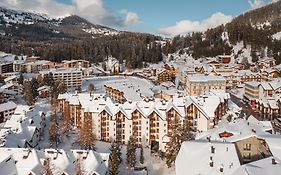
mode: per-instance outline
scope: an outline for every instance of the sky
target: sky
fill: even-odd
[[[228,22],[235,17],[247,11],[260,7],[277,0],[0,0],[0,6],[4,7],[19,10],[44,13],[52,17],[62,17],[70,15],[78,15],[86,19],[95,24],[100,24],[120,30],[142,32],[146,32],[169,37],[181,34],[186,34],[192,32],[204,31],[208,29]]]

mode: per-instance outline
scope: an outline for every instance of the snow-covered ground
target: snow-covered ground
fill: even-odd
[[[277,40],[281,40],[281,32],[278,32],[273,35],[272,36],[273,39]]]
[[[95,87],[95,92],[98,93],[105,93],[105,89],[104,85],[107,85],[112,87],[123,91],[125,95],[126,99],[135,101],[137,100],[141,100],[141,95],[148,96],[148,97],[153,96],[153,93],[151,89],[152,89],[154,85],[149,81],[145,79],[141,78],[128,76],[129,77],[121,76],[107,76],[103,77],[97,77],[85,79],[82,84],[82,90],[87,90],[89,84],[93,84]]]

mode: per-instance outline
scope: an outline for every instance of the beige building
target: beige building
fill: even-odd
[[[223,76],[205,75],[201,75],[195,74],[197,75],[187,75],[186,78],[186,90],[188,95],[192,96],[196,96],[201,95],[207,91],[212,90],[221,90],[225,91],[226,89],[226,80]]]
[[[259,97],[259,87],[260,83],[255,81],[250,81],[252,82],[246,82],[245,85],[245,95],[244,95],[247,99],[251,100],[258,99]]]
[[[77,87],[81,86],[82,83],[83,73],[81,69],[71,68],[67,68],[69,69],[51,69],[48,71],[41,71],[40,73],[42,77],[46,74],[52,73],[55,80],[62,81],[63,81],[68,88]]]

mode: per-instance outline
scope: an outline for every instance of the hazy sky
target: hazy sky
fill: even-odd
[[[72,14],[76,14],[85,18],[94,23],[109,26],[121,30],[126,30],[146,32],[168,36],[173,36],[179,34],[184,34],[189,32],[206,30],[208,28],[213,27],[228,22],[234,17],[244,12],[264,5],[273,1],[271,0],[1,0],[0,5],[10,8],[23,10],[34,11],[45,13],[53,17],[60,17]]]

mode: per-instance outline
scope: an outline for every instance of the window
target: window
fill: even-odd
[[[250,160],[251,158],[251,153],[243,153],[243,159],[247,159]]]
[[[251,144],[247,143],[248,144],[244,144],[244,150],[251,150]]]

